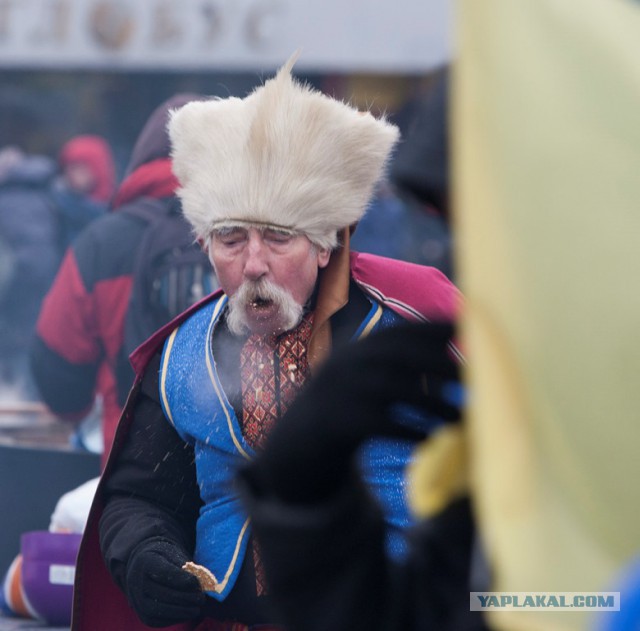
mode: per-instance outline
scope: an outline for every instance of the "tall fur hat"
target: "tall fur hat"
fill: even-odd
[[[205,238],[215,229],[235,225],[272,225],[302,233],[321,247],[335,248],[337,231],[358,221],[364,213],[376,183],[400,134],[395,126],[366,112],[361,112],[295,81],[290,73],[296,58],[295,54],[279,71],[277,75],[243,99],[230,98],[188,103],[171,114],[169,125],[174,172],[180,183],[178,192],[186,216],[198,237]]]

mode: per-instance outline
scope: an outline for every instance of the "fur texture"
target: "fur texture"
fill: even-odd
[[[206,238],[213,229],[232,224],[266,224],[284,227],[306,234],[311,241],[322,247],[335,247],[337,231],[358,221],[365,212],[376,182],[382,175],[385,164],[399,136],[398,130],[394,125],[357,110],[295,81],[291,74],[295,55],[279,71],[277,75],[243,99],[231,98],[188,103],[171,114],[169,125],[174,172],[181,185],[178,192],[186,216],[198,237]]]

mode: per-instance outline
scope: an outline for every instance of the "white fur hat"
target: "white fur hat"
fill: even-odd
[[[169,125],[174,172],[180,183],[177,193],[181,199],[184,212],[198,237],[206,238],[215,229],[232,225],[274,225],[306,234],[311,241],[323,247],[335,247],[337,231],[358,221],[364,213],[377,181],[382,175],[386,161],[399,136],[397,127],[366,112],[361,112],[295,81],[291,75],[295,55],[279,71],[277,75],[243,99],[230,98],[188,103],[171,114]]]

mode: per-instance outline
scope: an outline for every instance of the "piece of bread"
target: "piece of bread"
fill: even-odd
[[[188,560],[182,567],[183,569],[197,578],[203,591],[215,591],[217,586],[217,582],[213,574],[205,567],[194,563]]]

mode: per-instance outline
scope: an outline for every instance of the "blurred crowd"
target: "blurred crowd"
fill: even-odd
[[[107,211],[116,186],[114,159],[108,143],[103,137],[88,134],[72,138],[62,146],[57,156],[29,155],[17,146],[5,146],[0,149],[0,249],[2,276],[0,280],[0,349],[1,361],[0,386],[6,397],[10,395],[17,399],[38,400],[40,396],[31,377],[28,361],[28,354],[42,300],[51,284],[66,250],[75,238],[87,225]]]
[[[20,401],[51,403],[52,394],[45,373],[35,383],[33,370],[38,371],[39,363],[31,364],[29,358],[36,338],[36,326],[42,303],[51,286],[67,250],[84,229],[95,220],[117,209],[116,192],[133,170],[130,164],[118,183],[116,174],[123,171],[116,162],[115,151],[104,137],[88,133],[69,138],[54,156],[28,153],[11,134],[12,143],[0,146],[0,404],[15,410]],[[357,250],[436,267],[452,278],[451,240],[447,219],[448,208],[447,119],[445,96],[447,81],[446,70],[439,70],[428,90],[410,98],[390,115],[406,132],[386,177],[378,183],[375,195],[352,237],[352,247]],[[82,416],[76,406],[66,409],[54,403],[52,411],[77,423]],[[44,333],[49,350],[59,351],[58,345],[67,346],[63,335],[53,343]],[[47,330],[47,316],[43,316],[39,328]],[[153,129],[153,134],[161,139],[163,130]],[[88,413],[84,400],[81,412]],[[60,351],[64,357],[73,352]],[[97,405],[103,405],[98,395]]]

